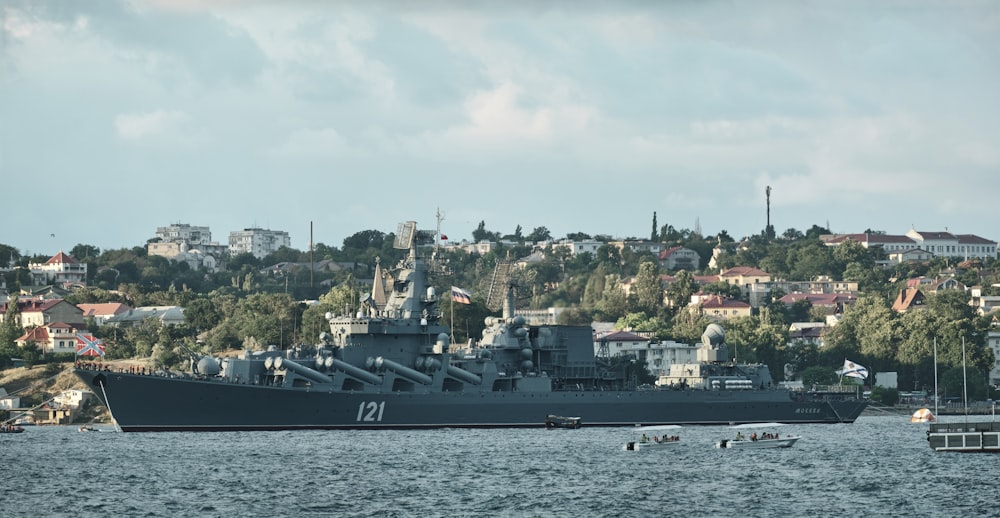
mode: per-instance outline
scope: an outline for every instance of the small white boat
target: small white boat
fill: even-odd
[[[783,423],[750,423],[731,427],[738,430],[735,439],[724,439],[717,441],[716,446],[718,448],[768,449],[769,448],[791,448],[802,436],[788,434],[784,435],[772,431],[758,432],[755,431],[744,434],[743,429],[749,429],[772,428],[783,426]]]
[[[631,440],[627,442],[623,445],[622,449],[626,451],[636,451],[657,450],[670,448],[680,444],[680,437],[675,434],[661,433],[659,432],[675,431],[683,427],[676,425],[653,425],[651,426],[639,426],[634,428],[631,432],[633,436]]]

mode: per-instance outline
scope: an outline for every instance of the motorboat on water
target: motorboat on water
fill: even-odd
[[[545,427],[548,429],[555,429],[559,428],[566,429],[579,429],[582,425],[582,419],[579,417],[570,417],[554,415],[547,415],[545,422]]]
[[[24,428],[22,426],[10,424],[4,424],[0,426],[0,433],[9,433],[11,434],[16,433],[20,433],[24,432]]]
[[[751,423],[732,427],[738,430],[735,439],[721,439],[716,444],[717,448],[767,449],[772,448],[791,448],[802,436],[787,434],[782,436],[780,433],[768,431],[760,432],[755,431],[744,433],[743,429],[768,429],[783,426],[783,423]]]
[[[622,449],[626,451],[643,451],[664,449],[673,447],[681,443],[680,438],[677,434],[660,433],[660,432],[675,431],[682,428],[680,425],[651,425],[649,426],[638,426],[631,430],[632,435],[632,439],[624,444]]]

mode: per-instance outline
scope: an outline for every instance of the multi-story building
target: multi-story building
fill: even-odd
[[[880,248],[897,263],[908,255],[922,256],[924,254],[954,258],[959,260],[994,258],[998,257],[998,242],[970,234],[955,234],[945,231],[918,231],[912,228],[904,235],[874,234],[869,233],[825,235],[820,237],[827,246],[837,246],[849,240],[857,242],[866,248]]]
[[[157,227],[156,236],[160,241],[165,242],[187,243],[193,247],[204,245],[212,244],[211,237],[211,232],[209,227],[197,226],[179,223],[165,227]]]
[[[917,231],[911,228],[906,235],[915,241],[918,247],[936,255],[966,260],[973,258],[997,258],[997,242],[969,234],[954,235],[946,231],[942,232]]]
[[[146,306],[142,307],[137,307],[116,315],[107,319],[105,323],[116,327],[131,327],[136,326],[148,319],[153,319],[158,320],[163,326],[173,326],[186,324],[186,320],[184,314],[184,308],[179,306]]]
[[[230,232],[228,249],[231,256],[243,253],[251,253],[255,258],[261,259],[283,247],[291,247],[290,235],[284,231],[255,228],[248,228],[241,231]]]
[[[626,331],[614,331],[595,337],[595,355],[609,357],[627,355],[633,355],[638,359],[645,361],[650,374],[656,377],[663,376],[670,372],[671,365],[676,364],[692,363],[696,361],[699,344],[685,344],[672,341],[656,342],[638,334]]]
[[[857,281],[836,281],[826,276],[821,276],[809,281],[791,281],[777,280],[747,284],[743,286],[751,306],[756,307],[767,304],[771,301],[772,295],[776,290],[786,294],[828,295],[833,294],[852,296],[856,298],[859,289]],[[842,302],[843,298],[837,301]]]
[[[696,251],[680,246],[674,246],[661,251],[658,256],[658,260],[662,268],[671,271],[685,269],[683,270],[694,271],[700,269],[700,256]]]
[[[162,256],[177,262],[184,261],[193,269],[205,269],[213,272],[218,270],[221,266],[221,262],[228,250],[227,246],[212,241],[209,227],[193,226],[186,224],[176,224],[166,227],[158,227],[156,233],[157,240],[147,243],[147,253],[152,256]]]
[[[604,243],[599,241],[591,240],[576,241],[570,240],[563,240],[550,245],[552,249],[560,248],[569,250],[571,256],[576,256],[585,253],[589,253],[595,256],[597,251]]]
[[[24,335],[14,341],[19,347],[23,347],[29,343],[34,343],[42,353],[76,353],[77,334],[83,330],[71,325],[60,322],[30,328]]]
[[[747,303],[742,301],[724,297],[717,295],[700,292],[692,295],[689,307],[690,311],[702,314],[714,321],[722,321],[731,319],[751,316],[752,307]]]
[[[636,253],[649,253],[658,256],[661,252],[669,247],[663,243],[645,240],[624,240],[620,241],[611,241],[606,244],[613,246],[623,251],[627,248]]]
[[[30,270],[33,284],[37,285],[52,284],[62,286],[85,286],[87,271],[87,264],[79,262],[69,255],[61,251],[44,263],[29,263],[28,269]]]
[[[23,328],[38,327],[57,322],[62,322],[81,327],[84,323],[83,310],[63,299],[40,299],[36,298],[26,299],[16,299],[12,298],[0,306],[0,322],[4,321],[7,311],[8,304],[18,303],[18,325]]]

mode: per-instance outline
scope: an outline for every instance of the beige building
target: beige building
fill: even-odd
[[[25,328],[42,326],[53,323],[61,322],[80,327],[84,324],[83,312],[80,308],[62,299],[44,299],[33,298],[29,299],[20,299],[15,302],[9,300],[0,306],[0,322],[3,322],[6,316],[8,304],[18,303],[19,323],[20,327]]]
[[[76,353],[77,335],[83,330],[65,323],[58,322],[29,329],[25,334],[14,341],[19,347],[23,347],[29,343],[34,343],[42,353]]]

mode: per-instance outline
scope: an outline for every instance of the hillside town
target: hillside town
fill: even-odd
[[[509,272],[529,271],[557,257],[563,262],[609,254],[654,258],[660,292],[656,304],[674,315],[687,314],[724,325],[752,318],[775,307],[808,307],[804,319],[788,322],[782,347],[792,350],[806,346],[823,351],[828,335],[863,294],[859,281],[824,274],[805,279],[772,274],[758,265],[733,265],[733,259],[754,246],[753,239],[724,242],[720,237],[708,255],[678,243],[653,240],[580,237],[572,239],[521,242],[508,238],[452,241],[438,231],[434,243],[435,253],[494,258],[501,251],[519,250],[524,254],[505,261]],[[36,348],[40,355],[103,361],[109,345],[130,330],[155,322],[156,329],[192,327],[185,305],[136,305],[119,288],[121,270],[105,265],[93,271],[94,260],[82,261],[64,251],[57,251],[45,261],[11,256],[0,272],[0,323],[21,330],[12,342],[17,349]],[[998,242],[975,235],[911,229],[905,233],[818,234],[818,242],[828,249],[854,245],[875,253],[872,268],[883,270],[938,261],[946,266],[929,275],[915,275],[898,281],[891,311],[897,314],[922,310],[930,297],[943,292],[963,293],[973,314],[993,321],[983,345],[995,360],[986,375],[989,385],[1000,385],[1000,284],[967,284],[955,273],[962,269],[996,267]],[[290,250],[289,233],[252,227],[230,233],[227,246],[214,241],[209,227],[176,224],[158,228],[143,250],[148,258],[160,257],[189,271],[215,275],[248,254],[261,263],[253,275],[285,281],[307,269],[311,283],[318,271],[323,273],[315,298],[298,301],[306,307],[317,304],[323,291],[335,288],[335,275],[341,271],[359,275],[358,286],[370,270],[356,261],[336,261],[328,257],[315,261],[282,261],[263,263]],[[673,365],[696,362],[696,341],[669,339],[659,332],[629,326],[620,318],[614,321],[592,320],[595,353],[607,357],[632,357],[644,363],[649,380],[668,379]],[[39,422],[66,422],[87,397],[84,391],[64,391],[36,412]],[[572,305],[529,306],[517,308],[516,313],[534,322],[561,323]],[[642,274],[637,271],[615,277],[614,288],[625,302],[642,296]],[[116,301],[72,302],[98,286],[117,297]],[[20,408],[20,400],[0,389],[0,410]],[[802,373],[784,364],[785,384],[802,383]],[[881,384],[898,389],[894,373],[884,373]],[[24,365],[23,354],[10,357],[11,365]],[[194,343],[204,343],[206,330],[203,326]],[[687,282],[692,287],[679,293],[676,286]],[[567,281],[556,277],[545,289]],[[168,290],[184,289],[171,282]],[[255,346],[243,340],[242,347]]]

